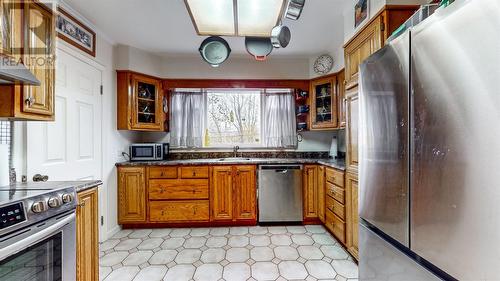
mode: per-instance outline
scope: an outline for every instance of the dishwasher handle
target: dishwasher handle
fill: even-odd
[[[273,170],[277,172],[285,173],[289,170],[301,170],[303,169],[302,165],[262,165],[258,167],[261,170]]]
[[[275,169],[274,171],[277,173],[285,174],[289,172],[288,171],[287,169]]]

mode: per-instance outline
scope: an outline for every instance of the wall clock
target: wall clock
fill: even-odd
[[[325,74],[331,71],[331,70],[333,66],[333,61],[334,63],[332,56],[326,54],[318,57],[314,63],[314,69],[315,73],[320,74]]]

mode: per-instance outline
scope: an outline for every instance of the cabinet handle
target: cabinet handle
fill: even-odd
[[[160,189],[160,193],[164,193],[165,191],[165,190],[162,186]]]
[[[162,171],[160,175],[162,178],[164,176],[164,172]]]
[[[32,97],[28,97],[25,101],[25,102],[28,106],[32,106],[34,103],[34,98]]]
[[[85,206],[85,205],[85,201],[79,204],[77,205],[82,208]]]
[[[192,173],[192,176],[196,176],[196,172],[194,170]]]

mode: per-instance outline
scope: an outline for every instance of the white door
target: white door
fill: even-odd
[[[72,50],[63,45],[57,48],[56,59],[55,104],[55,122],[27,122],[26,139],[26,168],[28,181],[32,180],[34,174],[49,175],[49,181],[74,180],[85,180],[102,179],[102,161],[101,116],[102,104],[100,90],[102,78],[102,72],[85,59],[73,54]],[[100,191],[99,195],[105,193]]]

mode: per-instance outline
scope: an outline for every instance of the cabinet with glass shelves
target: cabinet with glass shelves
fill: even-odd
[[[323,77],[311,81],[311,91],[310,89],[311,96],[310,100],[311,122],[311,130],[321,130],[334,129],[338,127],[338,119],[337,96],[338,94],[336,84],[337,86],[337,78],[334,74],[329,76]]]
[[[118,92],[118,129],[125,130],[148,131],[164,131],[165,114],[163,114],[163,110],[164,96],[161,87],[161,80],[153,77],[132,72],[126,71],[118,71],[117,78],[118,84],[117,88]]]

